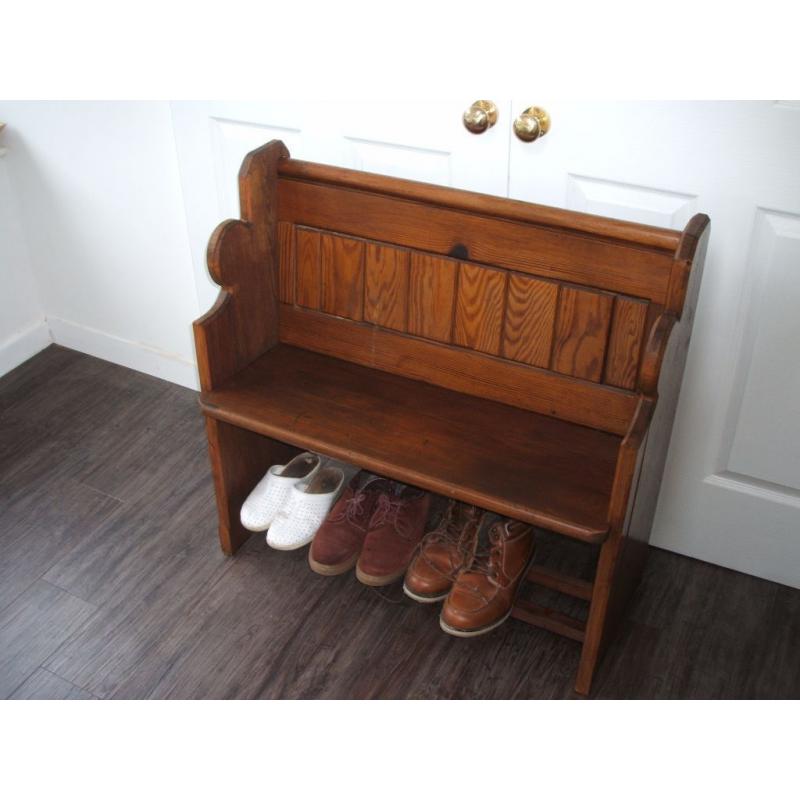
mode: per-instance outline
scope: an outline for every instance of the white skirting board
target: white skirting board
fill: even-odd
[[[186,387],[197,390],[199,386],[196,363],[174,354],[165,352],[138,342],[128,340],[88,327],[57,318],[48,317],[47,321],[53,341],[58,344]]]
[[[43,319],[0,343],[0,376],[4,375],[12,370],[51,344],[52,339],[47,322]]]

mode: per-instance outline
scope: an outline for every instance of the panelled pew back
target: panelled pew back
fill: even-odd
[[[281,171],[278,186],[280,260],[281,340],[339,357],[623,435],[632,419],[641,353],[648,328],[664,308],[674,271],[680,270],[673,257],[681,234],[638,226],[610,225],[607,239],[589,235],[589,227],[599,227],[595,219],[585,219],[586,232],[562,227],[571,215],[564,211],[560,224],[536,224],[536,206],[440,189],[434,201],[426,200],[431,187],[373,177],[369,192],[359,183],[359,173],[289,161]],[[487,370],[495,371],[491,383],[473,380]],[[444,361],[455,362],[448,371],[439,369]],[[511,218],[492,215],[499,208]]]

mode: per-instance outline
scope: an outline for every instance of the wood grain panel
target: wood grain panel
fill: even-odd
[[[409,251],[367,242],[365,254],[365,281],[364,320],[399,331],[405,331],[407,326],[409,271]]]
[[[560,286],[559,294],[552,367],[557,372],[594,381],[601,380],[614,296],[602,293],[583,290],[568,286]]]
[[[507,275],[505,272],[462,262],[459,267],[454,334],[454,342],[460,345],[492,354],[499,354],[500,347]]]
[[[289,223],[279,221],[278,226],[279,270],[279,296],[282,303],[294,304],[295,280],[295,255],[294,251],[295,227]]]
[[[296,292],[295,299],[297,304],[312,309],[319,309],[321,305],[321,236],[318,231],[308,230],[299,227],[296,232]]]
[[[458,245],[466,249],[468,260],[648,299],[664,304],[673,263],[670,255],[664,252],[576,234],[564,229],[541,227],[374,194],[329,186],[282,179],[279,183],[279,219],[447,256]]]
[[[616,296],[615,302],[605,370],[605,383],[627,389],[635,388],[648,306],[646,302]]]
[[[444,259],[412,252],[410,258],[408,331],[415,335],[448,343],[451,339],[457,262],[450,259]]]
[[[512,274],[509,279],[503,346],[503,356],[542,368],[548,368],[551,353],[558,289],[558,284],[526,277],[522,275]]]
[[[362,323],[357,323],[290,306],[283,306],[280,317],[281,342],[425,382],[621,435],[626,433],[636,407],[637,395],[627,391],[570,377],[448,345],[415,338]]]
[[[321,273],[322,277],[321,296],[321,309],[327,313],[360,321],[363,317],[363,268],[364,242],[347,237],[323,234],[321,241]]]

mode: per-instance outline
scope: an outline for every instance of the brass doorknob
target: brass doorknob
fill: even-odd
[[[549,115],[543,108],[534,106],[526,109],[516,118],[513,124],[514,133],[522,142],[531,142],[547,134],[550,128],[551,121]]]
[[[498,114],[496,105],[490,101],[484,100],[478,100],[471,105],[464,113],[463,118],[463,123],[467,130],[475,134],[481,134],[493,126],[497,121]]]

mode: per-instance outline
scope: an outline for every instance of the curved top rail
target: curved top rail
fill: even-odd
[[[437,205],[474,213],[621,241],[674,254],[681,243],[682,232],[653,226],[619,220],[484,194],[315,163],[290,158],[281,160],[278,166],[278,173],[281,178],[333,185],[356,190],[379,193],[411,201],[433,203]]]

